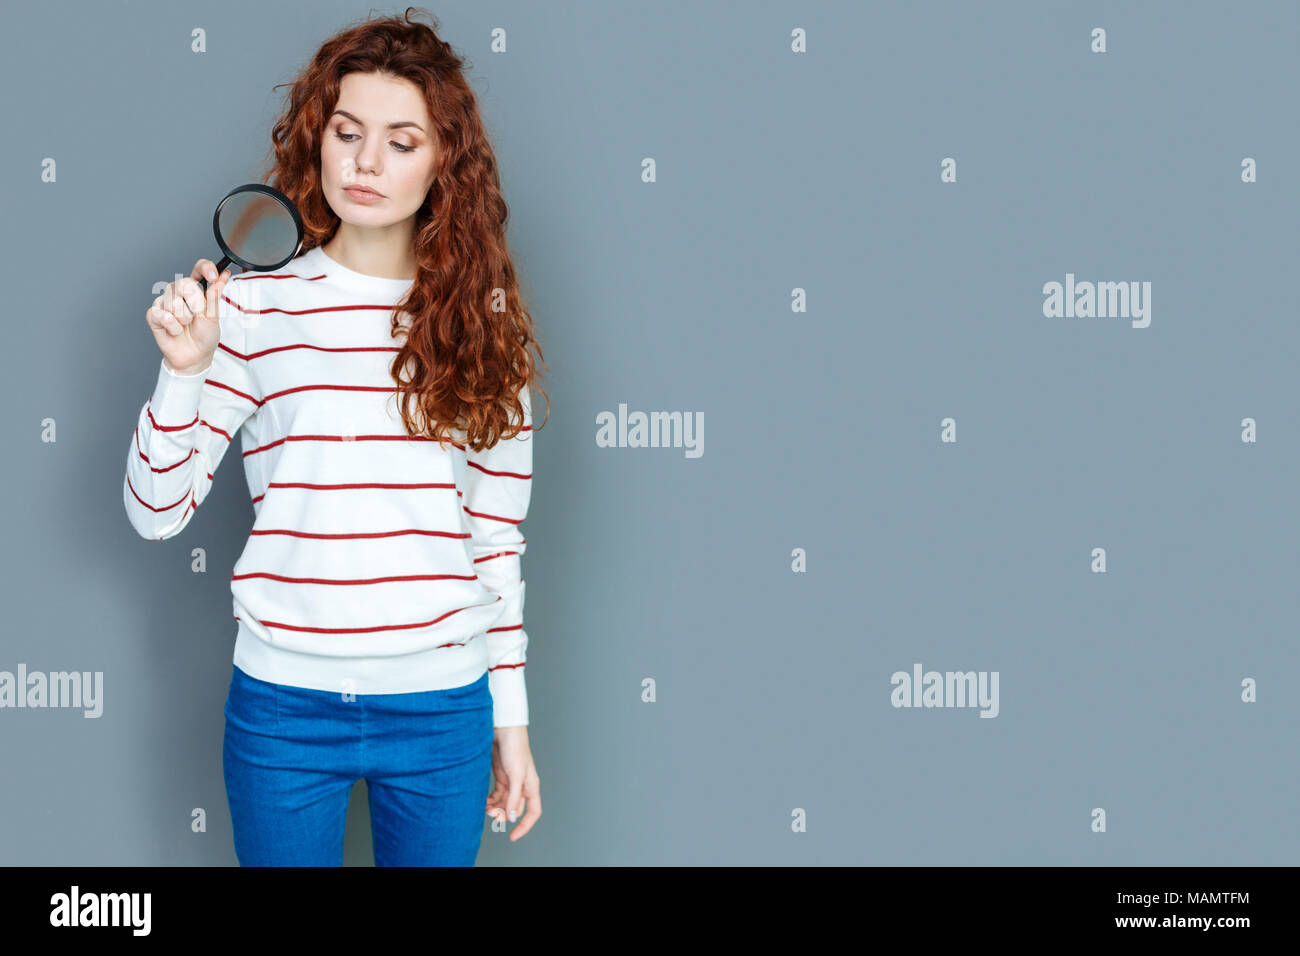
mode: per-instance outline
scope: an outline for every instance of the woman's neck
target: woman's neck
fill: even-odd
[[[362,235],[342,223],[332,239],[321,246],[328,256],[347,268],[359,273],[379,278],[412,280],[417,270],[412,247],[413,235],[409,230],[405,231],[391,228],[368,230]]]

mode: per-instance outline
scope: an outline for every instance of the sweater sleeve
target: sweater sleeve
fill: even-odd
[[[519,391],[524,413],[524,428],[513,438],[499,440],[493,448],[476,451],[467,448],[467,473],[463,504],[471,534],[476,573],[485,587],[501,596],[505,606],[500,619],[486,634],[489,659],[489,685],[493,700],[494,727],[528,725],[528,709],[524,675],[525,655],[528,639],[523,627],[524,587],[520,564],[526,541],[519,528],[527,513],[531,496],[533,439],[530,393],[526,385]]]
[[[244,313],[240,305],[240,280],[228,280],[219,309],[220,341],[208,370],[191,375],[176,374],[161,358],[153,393],[140,411],[128,454],[123,493],[126,516],[139,535],[150,540],[164,540],[180,533],[210,491],[216,469],[242,425],[261,405],[246,357]]]

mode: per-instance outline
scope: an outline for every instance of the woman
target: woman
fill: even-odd
[[[206,258],[159,296],[145,316],[163,357],[155,389],[140,415],[128,460],[123,502],[138,533],[159,540],[178,535],[206,497],[221,459],[238,431],[256,520],[231,580],[237,630],[222,757],[238,858],[242,865],[341,865],[348,796],[357,779],[367,779],[376,865],[474,865],[486,814],[519,822],[509,836],[517,841],[541,815],[539,781],[528,742],[520,526],[529,505],[532,465],[533,328],[509,257],[497,167],[459,57],[407,9],[405,16],[368,20],[329,39],[291,86],[287,109],[272,131],[276,161],[265,179],[292,198],[304,219],[304,252],[277,273],[220,274]]]

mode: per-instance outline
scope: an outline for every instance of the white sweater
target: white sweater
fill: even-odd
[[[531,494],[532,442],[530,392],[522,390],[526,430],[483,451],[406,436],[397,406],[397,388],[389,370],[398,349],[390,329],[391,313],[412,282],[368,276],[342,267],[317,246],[275,273],[246,273],[228,280],[220,310],[220,343],[209,370],[189,376],[173,373],[162,360],[152,396],[142,409],[128,455],[123,495],[127,516],[140,536],[159,541],[179,534],[205,499],[236,431],[242,434],[242,460],[256,519],[232,576],[233,609],[237,624],[233,663],[252,677],[278,684],[356,694],[406,693],[464,686],[488,672],[496,727],[527,725],[521,531]]]

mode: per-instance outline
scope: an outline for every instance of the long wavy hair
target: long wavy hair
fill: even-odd
[[[414,245],[417,273],[409,294],[393,308],[392,333],[407,332],[390,369],[400,396],[402,422],[409,436],[455,442],[452,429],[460,426],[474,451],[519,434],[524,420],[520,391],[527,384],[531,390],[540,374],[528,347],[533,345],[544,365],[530,314],[524,304],[505,238],[508,209],[501,192],[496,158],[479,115],[475,93],[463,75],[465,60],[436,35],[437,19],[423,9],[407,7],[403,16],[367,19],[330,37],[291,83],[287,103],[272,132],[274,163],[261,181],[282,190],[298,207],[304,224],[303,253],[332,239],[341,221],[325,200],[320,179],[321,141],[346,74],[378,72],[411,81],[422,93],[434,127],[437,156],[434,182],[416,216]],[[412,10],[429,17],[432,26],[413,21]],[[410,316],[408,327],[399,316]]]

